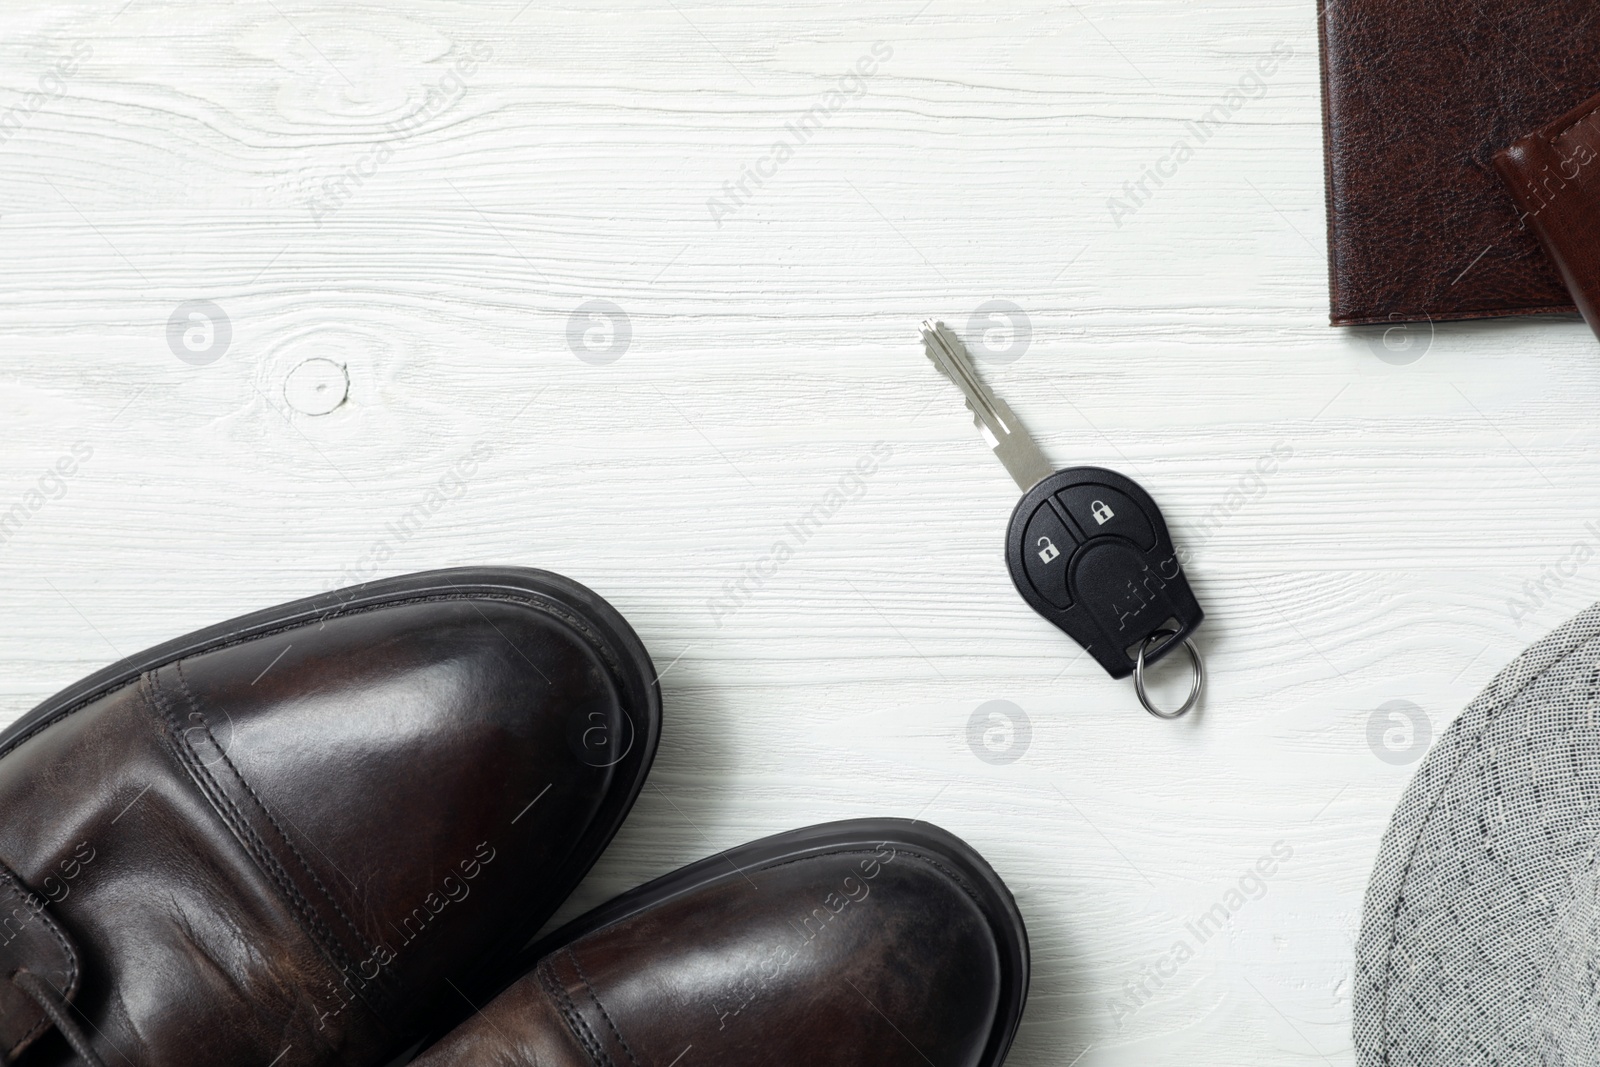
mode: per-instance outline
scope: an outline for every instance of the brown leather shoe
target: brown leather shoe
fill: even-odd
[[[0,735],[0,1055],[25,1067],[83,1061],[134,1067],[379,1065],[520,973],[506,968],[599,856],[635,799],[657,744],[661,712],[653,668],[634,632],[608,604],[575,582],[537,570],[469,568],[381,581],[263,611],[175,640],[102,671],[51,699]]]
[[[543,955],[532,971],[415,1061],[413,1067],[692,1067],[709,1064],[725,1067],[993,1067],[1004,1059],[1020,1017],[1030,980],[1026,932],[1011,896],[992,869],[969,846],[938,828],[902,820],[867,820],[822,825],[773,837],[706,859],[635,890],[564,927],[532,950]]]

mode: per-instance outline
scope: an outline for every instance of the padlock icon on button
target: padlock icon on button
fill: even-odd
[[[1038,543],[1044,547],[1037,552],[1043,563],[1048,564],[1060,556],[1060,551],[1048,537],[1041,537]]]
[[[1092,502],[1091,511],[1098,525],[1103,525],[1110,520],[1115,517],[1113,511],[1107,504],[1100,500],[1096,500]]]

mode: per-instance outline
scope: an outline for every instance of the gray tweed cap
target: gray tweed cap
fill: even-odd
[[[1595,605],[1525,651],[1470,704],[1428,754],[1402,798],[1382,843],[1367,895],[1356,955],[1354,1042],[1360,1067],[1463,1067],[1469,1065],[1564,1067],[1600,1064],[1600,750],[1600,605]]]

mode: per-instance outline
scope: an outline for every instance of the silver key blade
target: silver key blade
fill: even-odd
[[[974,415],[974,421],[993,451],[1022,490],[1028,490],[1055,471],[1011,410],[988,389],[978,377],[967,350],[960,338],[944,324],[924,321],[921,331],[928,357],[942,373],[959,387]]]

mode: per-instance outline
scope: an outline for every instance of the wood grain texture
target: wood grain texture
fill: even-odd
[[[669,722],[650,788],[567,914],[711,851],[809,822],[865,814],[935,820],[980,847],[1016,890],[1033,938],[1036,982],[1012,1064],[1350,1063],[1351,952],[1367,875],[1390,810],[1416,764],[1386,764],[1368,746],[1368,719],[1390,700],[1414,702],[1438,732],[1505,661],[1600,593],[1596,342],[1576,320],[1438,326],[1397,356],[1380,336],[1328,329],[1314,4],[1294,2],[872,0],[794,3],[246,0],[225,5],[16,1],[0,12],[0,427],[0,512],[39,499],[0,547],[0,722],[110,659],[227,616],[376,575],[481,561],[538,565],[584,580],[625,612],[662,667]],[[1178,724],[1157,723],[1014,595],[1000,549],[1015,491],[917,345],[916,321],[936,314],[961,329],[991,299],[1025,307],[1032,336],[1020,359],[985,370],[1056,461],[1110,465],[1139,479],[1162,504],[1209,617],[1201,639],[1213,679],[1203,711]],[[734,613],[711,605],[879,441],[893,457]],[[1108,207],[1277,46],[1288,58],[1130,215]],[[711,208],[880,41],[893,53],[730,213]],[[1277,843],[1292,852],[1256,898],[1156,984],[1184,931]],[[967,722],[990,699],[1021,706],[1033,726],[1026,756],[1002,767],[975,758]],[[185,363],[169,342],[169,318],[200,299],[220,308],[232,337],[213,363]],[[613,363],[577,358],[572,314],[595,299],[621,308],[631,338]],[[385,533],[480,445],[490,457],[412,537]],[[290,377],[315,358],[344,367],[349,397],[321,416]],[[78,444],[92,453],[66,478],[48,473]]]

